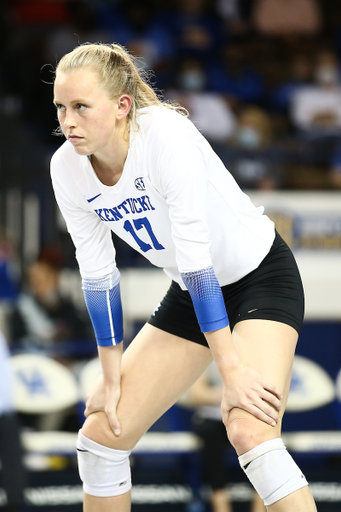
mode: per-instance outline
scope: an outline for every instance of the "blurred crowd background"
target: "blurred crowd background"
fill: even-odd
[[[46,163],[48,156],[61,144],[61,139],[52,134],[57,125],[52,98],[53,71],[60,57],[80,43],[89,41],[119,42],[137,56],[141,67],[153,71],[152,83],[167,98],[183,103],[190,111],[191,117],[211,143],[215,145],[231,171],[243,187],[264,189],[285,188],[341,188],[339,139],[341,126],[340,73],[341,41],[341,6],[337,0],[169,0],[162,2],[151,0],[3,0],[0,7],[1,31],[0,75],[1,123],[1,185],[39,186],[39,180],[47,180]]]

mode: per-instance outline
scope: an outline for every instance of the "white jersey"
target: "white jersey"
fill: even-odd
[[[269,251],[274,239],[274,224],[263,213],[263,207],[256,208],[241,190],[216,154],[191,121],[173,110],[161,106],[142,108],[138,114],[138,130],[131,130],[129,150],[121,178],[114,186],[106,186],[98,178],[88,157],[78,155],[69,141],[65,142],[54,155],[51,162],[51,172],[56,198],[76,248],[76,255],[82,277],[86,279],[96,278],[109,274],[115,267],[115,250],[112,243],[111,230],[155,265],[163,268],[168,275],[186,289],[180,273],[196,271],[212,266],[221,286],[235,282],[256,268]]]

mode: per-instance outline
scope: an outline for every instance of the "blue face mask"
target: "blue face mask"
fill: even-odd
[[[255,149],[259,147],[261,143],[261,134],[255,129],[251,127],[243,127],[241,128],[240,128],[237,134],[237,140],[240,145],[244,148],[251,149]]]

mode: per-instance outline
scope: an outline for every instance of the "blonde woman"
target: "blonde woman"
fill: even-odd
[[[316,510],[307,482],[285,448],[280,436],[281,419],[288,394],[293,357],[303,314],[303,292],[297,268],[291,252],[275,231],[273,223],[241,191],[207,142],[181,110],[163,104],[139,73],[132,57],[119,45],[88,44],[80,46],[62,58],[56,70],[54,97],[61,129],[67,140],[52,158],[51,171],[56,197],[76,248],[86,302],[95,331],[103,374],[91,391],[86,404],[86,420],[78,439],[78,462],[85,493],[84,512],[129,512],[131,483],[129,464],[130,450],[148,429],[195,381],[214,357],[223,383],[222,413],[228,436],[238,455],[242,467],[270,511],[311,512]],[[112,231],[173,278],[169,291],[122,357],[123,328],[119,281],[111,235]]]

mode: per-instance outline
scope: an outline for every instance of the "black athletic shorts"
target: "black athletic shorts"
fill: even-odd
[[[248,319],[266,319],[280,322],[290,325],[299,333],[302,325],[304,312],[304,295],[302,283],[297,265],[291,250],[276,231],[275,240],[268,254],[256,269],[238,281],[229,285],[223,286],[222,290],[229,319],[231,332],[237,322]],[[200,344],[208,346],[204,335],[200,329],[189,292],[182,290],[176,282],[172,281],[170,287],[158,308],[149,319],[148,323],[164,331]]]

